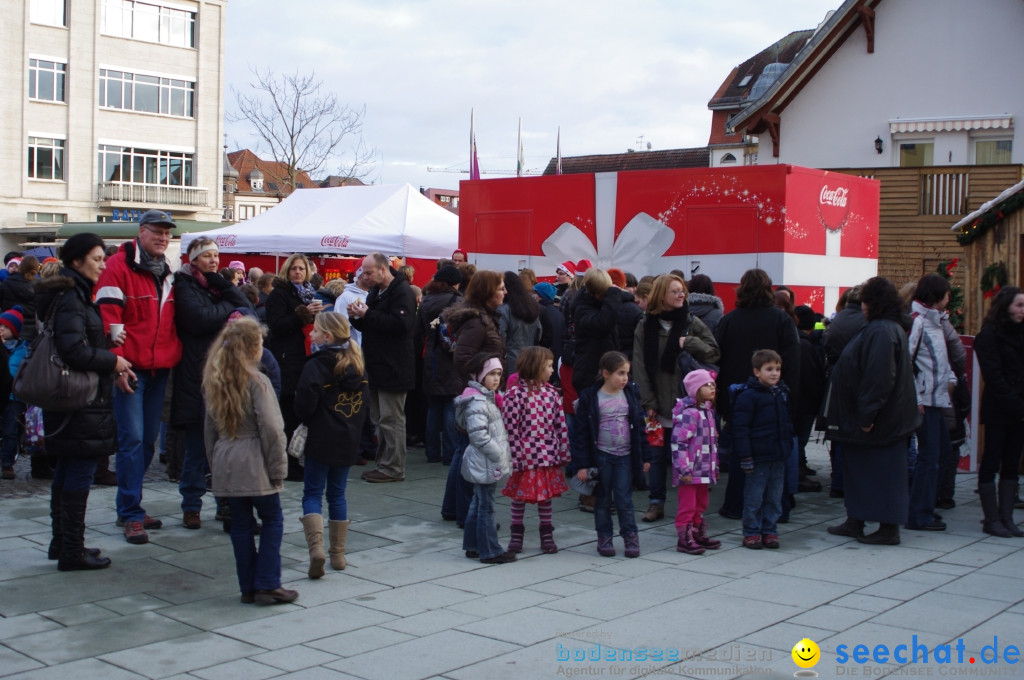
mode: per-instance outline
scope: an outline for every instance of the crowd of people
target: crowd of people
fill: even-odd
[[[71,412],[41,410],[33,424],[33,405],[7,399],[0,446],[4,479],[11,479],[23,429],[34,427],[52,469],[50,557],[61,570],[105,569],[111,560],[83,544],[89,486],[110,473],[107,457],[116,453],[116,520],[129,544],[144,544],[163,521],[146,514],[143,479],[165,430],[182,445],[171,475],[179,484],[183,526],[201,529],[204,497],[209,493],[233,543],[242,602],[291,602],[298,593],[281,587],[280,548],[284,528],[279,494],[286,479],[303,482],[301,521],[309,553],[309,578],[344,569],[349,524],[346,491],[351,467],[368,464],[360,479],[373,484],[404,482],[409,442],[421,439],[427,462],[448,465],[441,518],[463,527],[465,556],[490,564],[512,563],[525,547],[525,505],[537,505],[540,551],[557,553],[551,500],[579,493],[579,509],[593,513],[599,555],[615,556],[614,514],[627,558],[641,554],[633,491],[649,494],[643,523],[664,518],[669,485],[677,487],[677,551],[697,555],[722,546],[708,531],[708,487],[728,477],[719,516],[742,522],[742,547],[780,549],[778,524],[786,522],[799,494],[823,491],[806,459],[806,446],[816,428],[831,441],[831,496],[844,498],[848,518],[827,531],[878,546],[900,543],[900,527],[933,532],[947,528],[936,510],[950,507],[968,397],[964,348],[948,319],[949,281],[931,273],[903,290],[878,276],[844,292],[834,316],[817,313],[758,268],[742,274],[733,310],[726,310],[709,276],[670,272],[638,279],[628,272],[568,261],[558,265],[552,285],[531,272],[477,270],[460,249],[442,261],[423,290],[412,284],[413,272],[378,252],[367,255],[350,281],[322,282],[306,255],[290,255],[276,276],[234,261],[222,270],[217,242],[200,236],[190,243],[183,266],[175,269],[165,255],[175,225],[163,212],[144,213],[137,237],[110,253],[96,234],[73,235],[55,263],[14,257],[0,289],[0,336],[14,376],[35,334],[46,329],[67,366],[99,376],[97,395],[86,408]],[[988,428],[978,483],[985,532],[999,537],[1024,536],[1012,520],[1024,433],[1024,292],[1008,285],[997,293],[974,346],[987,387],[981,397],[981,423]],[[510,542],[499,543],[494,501],[497,491],[510,499]]]

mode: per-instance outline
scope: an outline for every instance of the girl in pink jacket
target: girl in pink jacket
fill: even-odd
[[[702,554],[707,549],[718,549],[722,542],[707,537],[704,515],[708,505],[709,485],[717,481],[718,471],[717,430],[714,406],[716,389],[714,373],[699,368],[684,376],[683,383],[687,396],[677,401],[673,411],[673,428],[671,441],[673,484],[678,486],[678,507],[675,523],[678,536],[677,551],[692,554]]]
[[[511,538],[508,548],[509,552],[520,553],[523,549],[525,503],[537,503],[540,522],[541,549],[545,553],[556,553],[558,549],[553,539],[552,510],[551,500],[568,490],[563,468],[570,460],[567,429],[560,394],[548,381],[553,373],[553,353],[546,348],[532,345],[521,350],[516,361],[517,380],[509,385],[501,408],[512,454],[513,471],[502,493],[511,499]]]

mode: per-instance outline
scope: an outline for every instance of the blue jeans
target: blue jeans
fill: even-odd
[[[2,417],[2,442],[0,442],[0,459],[3,467],[10,467],[14,465],[20,449],[20,427],[19,422],[23,417],[26,407],[22,402],[7,399]]]
[[[464,450],[469,443],[466,434],[458,433],[458,441],[452,461],[449,467],[441,511],[444,518],[454,518],[459,525],[464,526],[473,494],[472,484],[465,480],[461,473],[461,469]]]
[[[614,530],[610,509],[613,495],[619,521],[620,535],[635,534],[637,530],[632,494],[632,463],[630,455],[617,456],[598,451],[597,456],[597,466],[599,470],[598,482],[595,489],[596,500],[594,510],[595,528],[599,537],[612,537]]]
[[[113,409],[117,424],[119,450],[116,455],[116,471],[118,482],[116,502],[117,514],[126,521],[143,521],[145,512],[141,505],[143,480],[153,456],[155,443],[159,433],[160,421],[169,371],[165,369],[156,371],[141,370],[136,373],[138,381],[137,389],[130,394],[114,388]]]
[[[81,458],[65,456],[58,456],[51,488],[52,492],[69,491],[88,491],[91,487],[97,466],[97,458]]]
[[[459,440],[455,422],[454,397],[429,396],[427,413],[425,443],[425,451],[428,462],[435,462],[440,461],[446,464],[450,464],[454,457],[457,444]]]
[[[263,496],[227,498],[232,514],[231,536],[236,562],[236,569],[241,592],[249,592],[256,590],[273,590],[281,586],[281,564],[280,551],[283,533],[283,519],[279,494]],[[252,515],[254,507],[263,523],[258,551],[254,534],[256,523]]]
[[[743,536],[778,535],[777,522],[782,513],[782,495],[785,478],[786,461],[779,460],[768,462],[755,462],[753,472],[747,475],[744,483]]]
[[[322,499],[326,489],[329,515],[329,520],[342,521],[347,519],[346,488],[350,467],[329,465],[316,461],[307,455],[304,466],[304,483],[302,504],[303,514],[322,514]]]
[[[651,446],[652,459],[650,469],[648,473],[649,485],[649,499],[651,504],[664,504],[666,499],[667,481],[668,470],[671,459],[671,427],[665,429],[665,444],[659,447]],[[628,460],[630,456],[624,456]]]
[[[184,453],[179,480],[179,491],[182,498],[181,507],[183,512],[200,511],[202,507],[202,498],[206,491],[206,474],[208,465],[206,455],[204,436],[204,426],[202,422],[188,424],[185,429],[185,444]]]
[[[467,551],[477,551],[481,559],[491,558],[502,554],[504,550],[498,540],[494,514],[494,500],[496,484],[483,485],[479,484],[473,484],[473,495],[466,518],[464,532],[463,549]]]
[[[951,454],[951,444],[947,427],[941,409],[936,407],[924,407],[923,424],[917,429],[918,452],[910,486],[909,509],[907,524],[908,528],[919,528],[934,522],[934,512],[939,474],[939,463],[941,459],[947,459]]]

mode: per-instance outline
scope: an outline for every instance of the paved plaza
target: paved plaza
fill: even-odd
[[[44,554],[49,540],[48,491],[43,483],[23,480],[28,466],[19,462],[19,480],[0,484],[0,677],[50,680],[197,679],[410,680],[424,678],[516,680],[570,677],[794,678],[811,673],[795,666],[790,650],[804,637],[817,642],[822,656],[813,669],[819,677],[946,676],[1024,677],[1024,663],[1012,651],[1024,645],[1024,539],[998,539],[981,533],[974,475],[959,475],[955,509],[941,512],[950,529],[940,534],[903,530],[899,547],[871,547],[824,531],[844,516],[842,501],[823,493],[801,494],[791,522],[781,527],[782,549],[754,551],[740,547],[740,523],[709,515],[709,527],[724,547],[697,557],[678,553],[671,517],[641,528],[641,558],[617,558],[598,557],[592,519],[567,498],[555,501],[556,555],[540,554],[535,511],[528,507],[526,549],[516,564],[489,566],[463,556],[460,529],[439,517],[446,467],[424,463],[422,449],[412,449],[405,483],[371,485],[358,480],[358,468],[348,486],[350,519],[348,568],[312,582],[306,578],[307,555],[300,520],[301,484],[287,483],[282,499],[285,515],[283,584],[300,592],[296,604],[265,606],[240,604],[231,545],[208,503],[199,532],[181,527],[178,490],[155,468],[145,489],[145,508],[165,522],[145,546],[128,545],[115,525],[114,489],[94,487],[89,503],[87,541],[114,561],[107,571],[60,573]],[[810,465],[828,472],[825,448],[814,445]],[[498,507],[502,541],[507,540],[508,507],[502,498]],[[646,509],[646,493],[634,496],[638,513]],[[717,508],[724,486],[713,490],[711,508]]]

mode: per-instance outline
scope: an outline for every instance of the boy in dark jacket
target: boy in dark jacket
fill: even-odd
[[[744,488],[743,529],[743,546],[752,549],[770,548],[777,549],[779,544],[776,524],[782,514],[782,498],[786,460],[792,451],[794,434],[790,412],[791,400],[789,389],[781,379],[782,362],[779,354],[772,350],[758,350],[753,356],[752,362],[754,375],[746,384],[733,386],[735,397],[733,408],[734,444],[741,468],[747,477]]]

